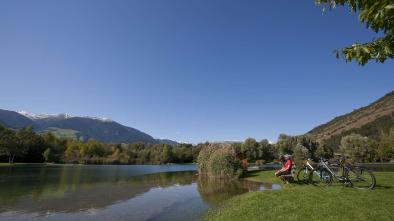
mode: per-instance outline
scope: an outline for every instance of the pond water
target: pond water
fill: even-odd
[[[195,165],[125,165],[121,166],[111,165],[17,165],[0,167],[0,220],[16,221],[21,220],[107,220],[199,220],[208,209],[235,195],[251,191],[279,189],[280,185],[245,181],[212,180],[196,176]]]

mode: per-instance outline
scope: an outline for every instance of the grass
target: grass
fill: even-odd
[[[78,139],[78,134],[79,132],[75,130],[70,129],[66,129],[53,127],[48,127],[45,131],[41,132],[44,133],[51,132],[52,133],[57,137],[65,139]]]
[[[215,209],[211,211],[205,216],[205,220],[221,220],[225,221],[238,220],[326,220],[339,220],[344,221],[349,220],[355,220],[359,221],[368,220],[394,220],[394,172],[374,172],[377,180],[377,185],[374,190],[357,190],[337,184],[327,187],[319,187],[308,185],[291,184],[283,186],[282,190],[270,191],[251,192],[237,196],[225,202]],[[278,179],[274,177],[273,171],[259,171],[249,173],[247,179],[257,181],[261,181],[275,183],[280,183]]]
[[[66,165],[64,164],[60,164],[48,163],[42,162],[44,163],[24,163],[20,162],[16,163],[12,163],[0,162],[0,167],[5,166],[10,166],[25,165]]]
[[[7,163],[0,163],[0,166],[9,166],[13,164]]]

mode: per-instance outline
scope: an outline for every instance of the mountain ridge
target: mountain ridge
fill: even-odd
[[[42,133],[50,131],[57,135],[61,134],[65,131],[71,132],[75,135],[75,139],[85,140],[92,139],[108,143],[134,143],[138,142],[154,144],[159,143],[170,143],[175,144],[175,141],[167,140],[156,139],[145,133],[134,128],[123,125],[108,118],[101,118],[85,116],[86,117],[74,116],[67,114],[34,114],[24,111],[13,111],[0,109],[0,123],[9,128],[16,129],[31,125],[37,133]]]
[[[381,121],[386,121],[387,124],[391,124],[391,118],[394,114],[394,91],[391,91],[382,97],[373,102],[366,106],[357,109],[345,114],[338,116],[324,124],[318,126],[306,133],[314,136],[318,139],[324,140],[329,139],[336,136],[340,136],[341,134],[345,134],[350,131],[354,131],[361,128],[366,127],[371,128],[368,130],[374,130],[375,132],[381,129]],[[364,134],[367,135],[374,135],[372,134]]]

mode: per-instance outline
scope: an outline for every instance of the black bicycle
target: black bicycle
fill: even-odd
[[[347,160],[341,159],[338,164],[334,163],[331,163],[326,159],[321,158],[318,165],[310,171],[308,177],[309,183],[319,186],[326,186],[331,184],[334,178],[344,185],[352,187],[358,189],[373,189],[376,184],[376,179],[372,171],[364,167],[360,166],[356,166],[346,162]]]

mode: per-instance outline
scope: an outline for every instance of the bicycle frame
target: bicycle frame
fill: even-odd
[[[304,166],[305,174],[308,174],[310,169],[311,172],[312,170],[313,172],[314,168],[309,162],[310,159],[309,158],[306,162],[306,164]]]
[[[330,163],[327,159],[321,158],[316,168],[311,171],[310,176],[310,182],[317,183],[324,182],[322,183],[329,186],[334,178],[344,185],[353,187],[359,189],[373,189],[376,184],[376,179],[370,170],[366,169],[362,167],[352,165],[351,163],[347,163],[345,160],[341,159],[338,164]],[[304,169],[306,173],[313,167],[308,162],[304,165]],[[363,171],[367,171],[365,177],[363,175]],[[335,168],[343,169],[337,172]],[[315,181],[315,178],[320,179]],[[368,184],[368,186],[364,185]]]
[[[325,161],[321,159],[319,163],[320,166],[322,166],[329,171],[330,174],[339,181],[344,182],[342,181],[346,181],[345,171],[349,170],[347,166],[343,165],[339,166],[342,168],[342,176],[337,176],[329,167]]]

